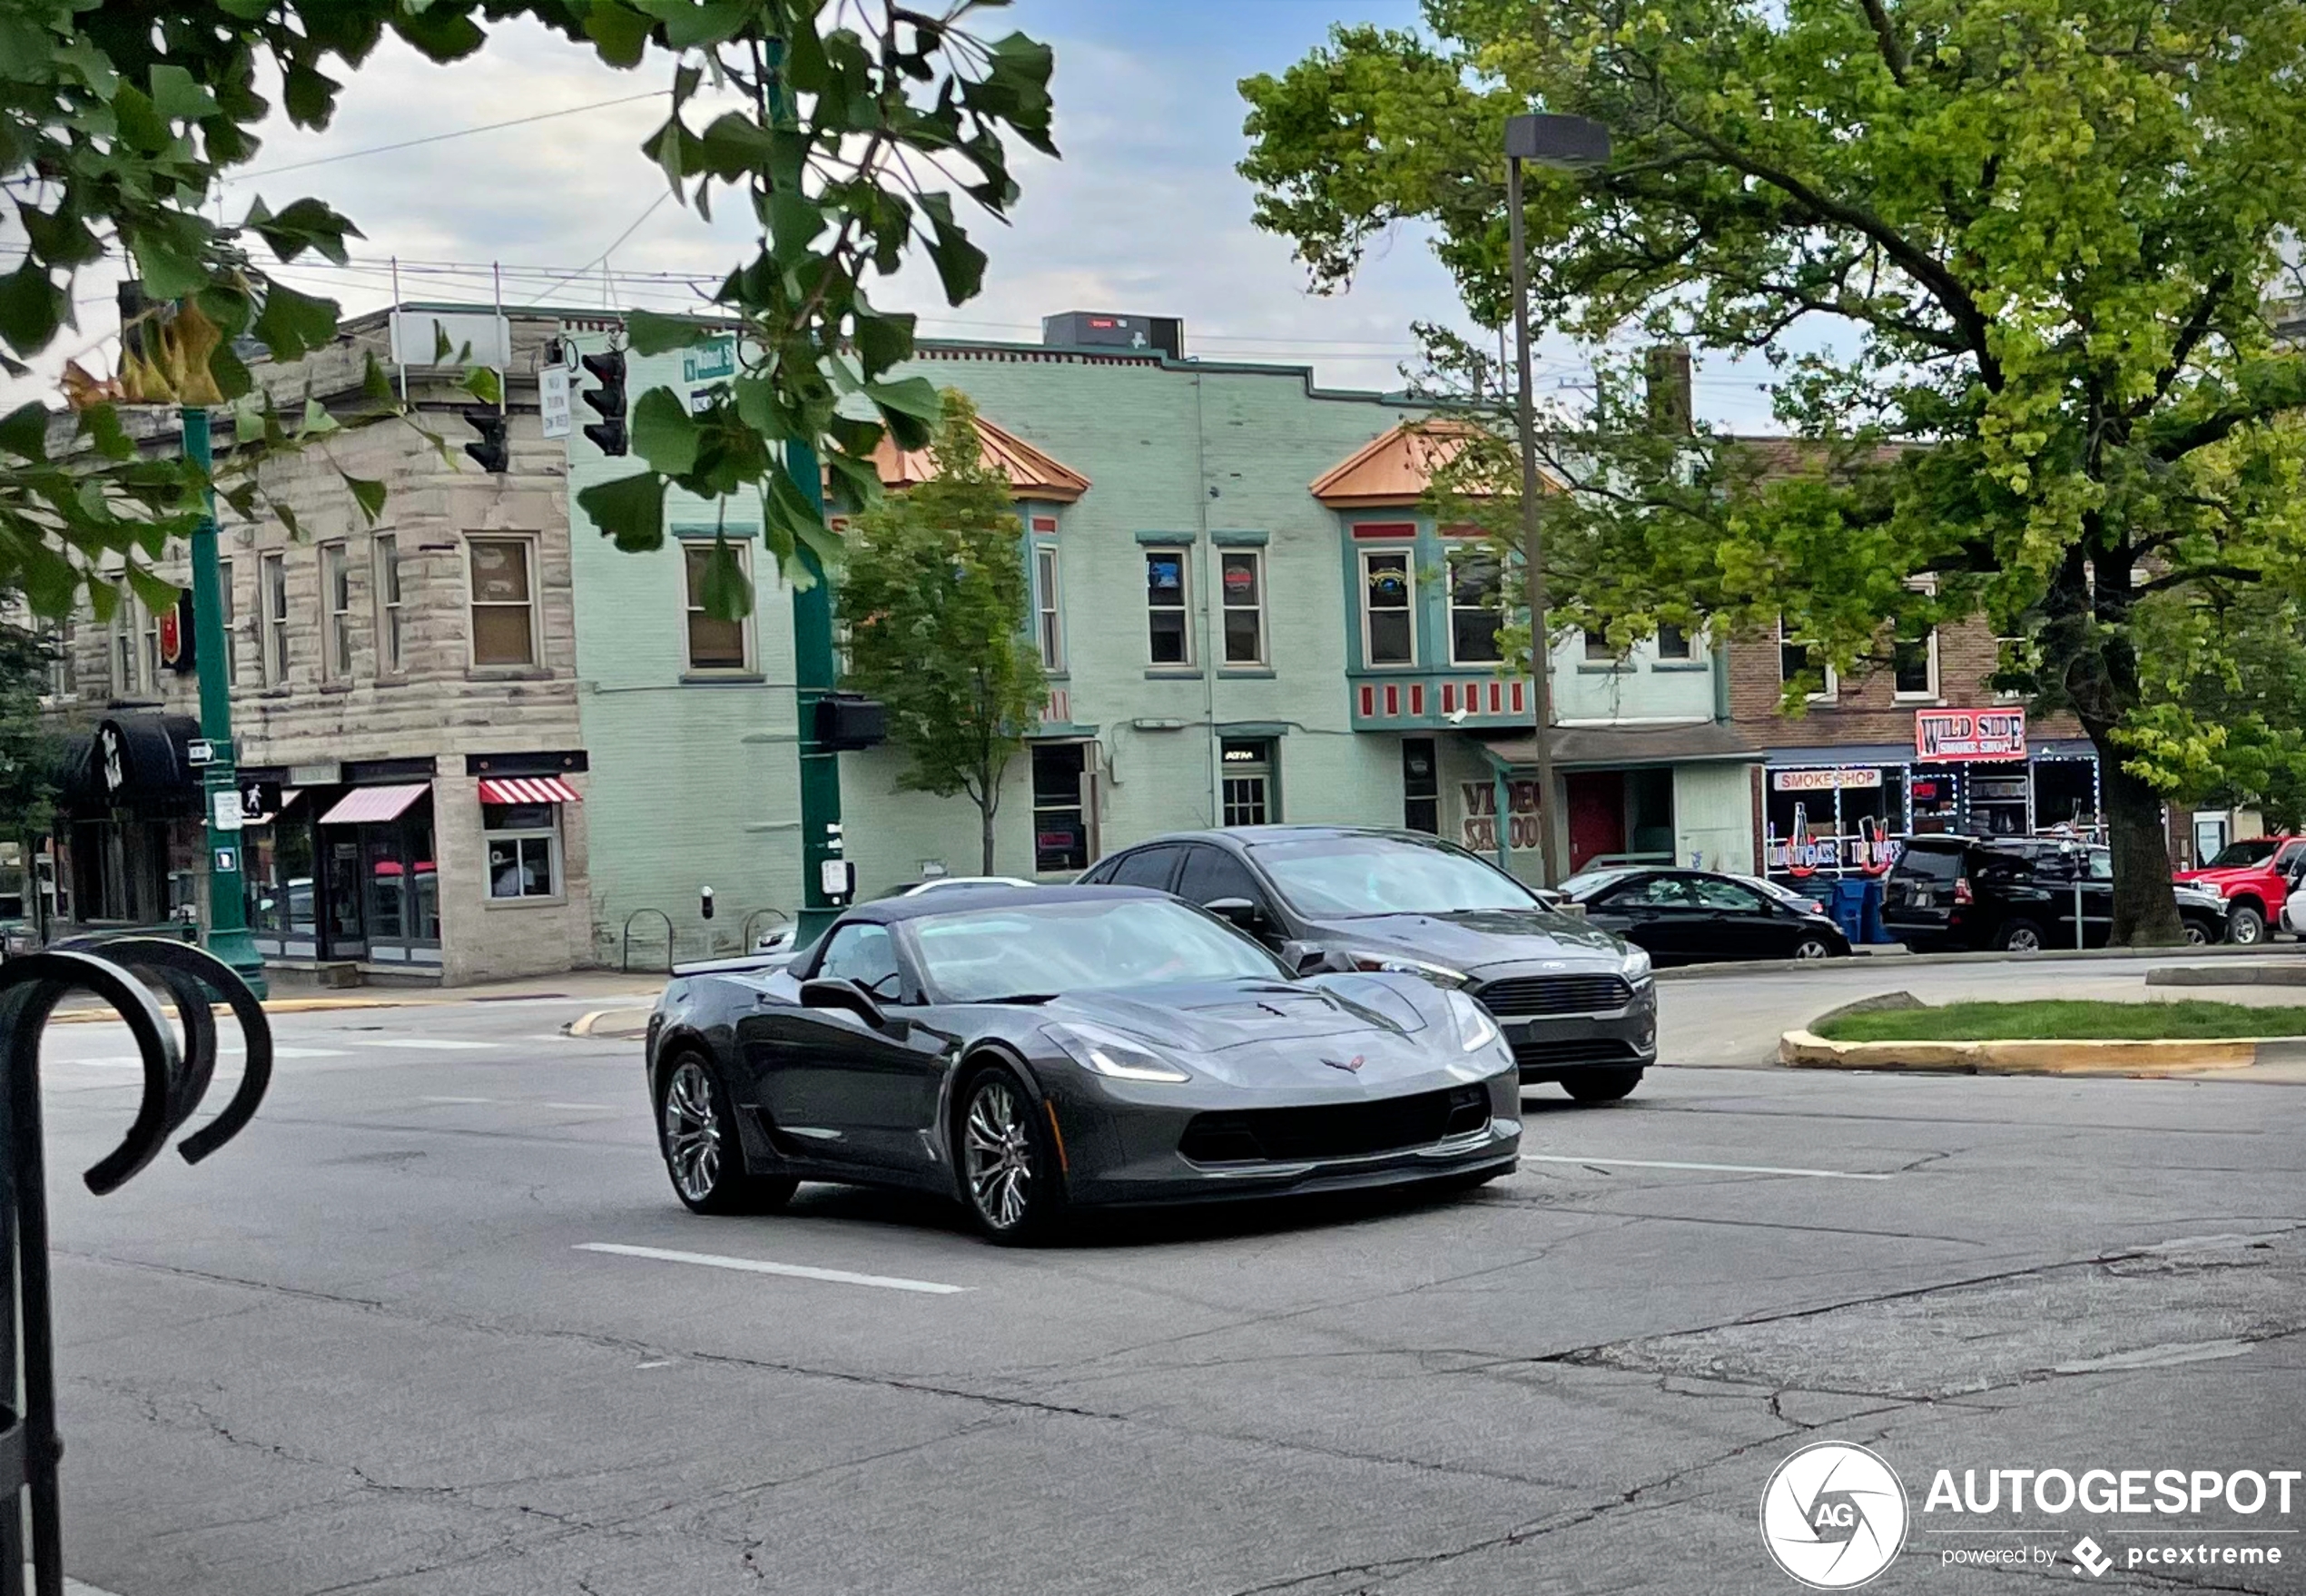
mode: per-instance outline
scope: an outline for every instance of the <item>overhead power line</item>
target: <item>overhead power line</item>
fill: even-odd
[[[404,141],[317,157],[247,172],[224,174],[223,182],[249,181],[375,154],[390,153],[562,117],[661,97],[670,91],[660,89],[639,94],[540,113],[498,123],[473,126]]]

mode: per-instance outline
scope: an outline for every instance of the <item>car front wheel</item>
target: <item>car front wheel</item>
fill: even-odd
[[[1641,1068],[1626,1069],[1587,1069],[1566,1074],[1561,1081],[1565,1090],[1575,1101],[1583,1104],[1598,1104],[1620,1100],[1631,1093],[1640,1082],[1644,1072]]]
[[[2231,907],[2227,931],[2227,941],[2239,945],[2253,945],[2265,940],[2266,923],[2262,912],[2249,903],[2237,903]]]
[[[783,1206],[795,1192],[797,1180],[753,1176],[744,1169],[731,1101],[713,1069],[701,1056],[681,1054],[662,1078],[657,1106],[661,1149],[677,1197],[694,1212],[719,1215],[770,1212]]]
[[[2203,921],[2193,917],[2186,917],[2183,921],[2184,939],[2189,945],[2204,945],[2217,941],[2213,928]]]
[[[1798,960],[1821,960],[1834,956],[1836,950],[1825,938],[1812,935],[1805,937],[1796,944],[1792,956]]]
[[[960,1157],[964,1204],[975,1227],[988,1239],[1000,1245],[1020,1245],[1046,1237],[1060,1225],[1066,1202],[1050,1128],[1044,1124],[1038,1105],[1020,1079],[1006,1067],[995,1066],[976,1076],[965,1092],[960,1119]]]

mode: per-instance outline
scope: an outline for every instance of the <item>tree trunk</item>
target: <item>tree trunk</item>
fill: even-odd
[[[978,805],[981,812],[981,874],[989,876],[995,873],[995,818],[1000,796],[998,784],[1001,772],[989,762],[980,764],[977,789]]]
[[[995,873],[995,832],[993,806],[990,803],[981,804],[981,875],[991,875]]]
[[[2162,800],[2145,782],[2121,768],[2125,751],[2113,744],[2100,727],[2089,726],[2100,763],[2100,782],[2112,854],[2114,876],[2112,944],[2119,946],[2183,945],[2185,937],[2172,888],[2172,872]]]

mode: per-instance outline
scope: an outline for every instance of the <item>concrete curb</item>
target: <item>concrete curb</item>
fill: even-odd
[[[2238,986],[2242,985],[2306,986],[2306,962],[2296,964],[2252,965],[2230,970],[2213,966],[2186,966],[2148,971],[2144,979],[2149,986]]]
[[[267,1014],[291,1014],[441,1004],[454,1000],[413,995],[409,997],[310,998],[268,1000],[261,1005]],[[119,1022],[119,1015],[108,1007],[62,1010],[52,1017],[52,1023]],[[220,1016],[231,1013],[227,1007],[219,1003],[212,1010]],[[174,1016],[173,1005],[163,1003],[163,1011]]]
[[[2285,1038],[2163,1040],[2157,1039],[1834,1042],[1804,1030],[1786,1032],[1779,1040],[1779,1062],[1792,1068],[1947,1072],[1979,1074],[2090,1075],[2169,1078],[2241,1069],[2292,1056],[2303,1039]]]
[[[600,1039],[638,1039],[645,1035],[651,1010],[627,1007],[591,1010],[575,1019],[563,1028],[566,1035]]]
[[[2224,945],[2046,950],[2030,955],[2002,951],[1973,951],[1941,953],[1876,953],[1869,956],[1898,968],[1991,963],[2087,961],[2181,958],[2211,958],[2222,961],[2265,959],[2295,962],[2296,975],[2268,978],[2275,984],[2306,983],[2306,942],[2279,946],[2262,943],[2245,946]],[[1858,968],[1857,958],[1847,960],[1771,960],[1697,964],[1657,970],[1656,980],[1666,981],[1735,977],[1776,970],[1838,971]],[[2253,984],[2254,977],[2175,984]]]

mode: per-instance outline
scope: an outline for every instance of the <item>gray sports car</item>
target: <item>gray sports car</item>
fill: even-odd
[[[1472,999],[1410,975],[1336,971],[1334,958],[1312,948],[1273,952],[1210,914],[1157,892],[1110,887],[1018,889],[988,885],[888,900],[852,908],[801,955],[684,968],[668,984],[646,1033],[646,1071],[668,1172],[680,1200],[699,1213],[758,1212],[782,1207],[803,1179],[902,1187],[956,1197],[985,1236],[1007,1244],[1046,1236],[1079,1208],[1326,1191],[1440,1180],[1476,1185],[1514,1167],[1521,1132],[1516,1065],[1493,1019]]]

